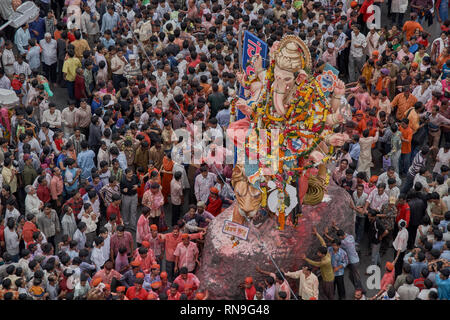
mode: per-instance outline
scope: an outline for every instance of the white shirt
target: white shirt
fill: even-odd
[[[387,187],[386,191],[385,191],[389,198],[394,197],[395,199],[399,199],[398,198],[400,194],[400,189],[396,186],[393,188],[391,188]]]
[[[43,111],[42,123],[47,122],[49,123],[50,127],[54,127],[61,126],[62,122],[61,115],[61,111],[56,109],[55,111],[54,109],[53,115],[50,111],[50,109]]]
[[[419,174],[421,173],[417,173],[414,179],[413,183],[414,185],[418,182],[420,182],[421,183],[424,190],[429,190],[429,186],[426,178],[421,175]]]
[[[15,74],[20,75],[21,73],[25,74],[26,78],[28,78],[32,73],[31,69],[28,63],[27,63],[23,61],[22,64],[19,64],[16,60],[13,64],[14,72]]]
[[[432,172],[441,173],[441,166],[445,164],[446,165],[448,166],[450,162],[450,152],[449,150],[446,154],[444,151],[444,148],[440,148],[436,158],[437,160]]]
[[[39,131],[38,138],[41,143],[44,141],[46,141],[46,136],[42,130],[42,129]],[[48,131],[47,135],[50,141],[53,141],[53,137],[54,133],[51,129],[48,129]]]
[[[32,195],[28,194],[26,197],[25,202],[25,210],[26,214],[32,213],[32,214],[36,215],[40,213],[40,207],[43,202],[39,199],[36,193]]]
[[[102,248],[100,248],[94,247],[91,252],[91,256],[90,258],[93,264],[94,263],[96,267],[96,270],[99,271],[106,261],[104,257],[104,253],[102,252]]]
[[[387,172],[385,172],[381,174],[380,175],[378,178],[377,184],[381,183],[385,183],[386,187],[388,187],[388,181],[389,177],[387,174]],[[398,173],[394,172],[394,176],[396,180],[396,186],[399,187],[401,186],[402,182],[402,181],[399,176]]]
[[[64,127],[64,132],[67,136],[68,135],[72,134],[74,129],[67,126],[71,125],[75,125],[75,117],[76,111],[77,109],[75,108],[71,111],[69,107],[67,107],[62,111],[61,116],[61,120]]]
[[[39,43],[42,49],[42,62],[48,66],[52,65],[57,62],[57,41],[53,39],[50,40],[50,42],[47,42],[46,39],[42,39]]]
[[[104,238],[104,243],[102,247],[101,248],[102,253],[105,260],[105,263],[110,257],[110,240],[111,238],[108,231],[108,236],[105,240]]]
[[[426,104],[430,99],[431,101],[432,93],[432,92],[429,87],[422,93],[422,85],[418,86],[413,90],[412,95],[416,97],[418,101],[424,103],[422,104]]]
[[[366,38],[361,32],[356,36],[354,32],[352,30],[351,37],[350,56],[352,56],[356,58],[360,58],[363,57],[364,53],[364,49],[365,49],[367,45]],[[355,45],[362,45],[362,47],[356,48]]]
[[[406,228],[403,228],[403,229],[399,231],[393,243],[393,246],[396,251],[400,250],[401,252],[405,252],[407,248],[408,236],[409,238],[408,232]]]
[[[4,76],[0,78],[0,88],[2,89],[11,90],[11,83],[10,79],[6,76],[6,73]]]
[[[2,60],[4,68],[5,74],[10,75],[14,74],[14,63],[16,62],[14,54],[12,50],[4,49],[2,56]]]
[[[433,291],[437,293],[437,289],[436,288],[432,288],[430,289],[422,289],[417,297],[418,298],[422,300],[429,300],[429,298],[428,297],[430,292]]]
[[[13,210],[11,211],[10,212],[7,208],[5,212],[5,217],[4,219],[5,223],[7,222],[9,218],[14,218],[14,219],[16,222],[20,215],[20,213],[17,209],[13,207]]]
[[[78,228],[73,235],[73,240],[77,241],[77,249],[80,250],[84,248],[85,247],[86,239],[85,233],[82,233]]]
[[[369,32],[366,37],[367,46],[366,49],[366,53],[370,56],[372,56],[372,52],[376,50],[377,50],[379,37],[380,37],[378,33],[376,31],[373,35]],[[369,40],[370,39],[372,39],[373,47],[371,44]]]
[[[196,176],[194,185],[195,191],[195,195],[197,199],[197,201],[202,201],[206,203],[208,199],[210,192],[210,188],[215,185],[217,178],[216,174],[209,172],[206,178],[205,179],[201,173]]]
[[[19,238],[15,230],[11,231],[7,226],[4,230],[5,243],[7,252],[12,255],[14,256],[19,254]]]

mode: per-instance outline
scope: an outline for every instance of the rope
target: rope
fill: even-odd
[[[266,245],[265,244],[261,239],[259,230],[256,229],[255,235],[260,244],[263,249],[266,249],[266,252],[270,259],[272,263],[275,267],[285,282],[287,283],[292,296],[296,299],[294,300],[298,300],[298,298],[293,291],[288,282],[284,276],[283,272],[280,269],[270,253],[267,249]],[[252,226],[248,217],[244,216],[244,217],[249,224],[251,230]]]

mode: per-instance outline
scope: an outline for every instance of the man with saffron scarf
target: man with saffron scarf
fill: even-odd
[[[173,172],[174,162],[171,158],[171,153],[167,152],[163,159],[163,161],[162,166],[160,171],[162,174],[162,193],[164,197],[164,203],[165,205],[168,201],[168,197],[170,194],[170,184],[172,180],[173,176]]]
[[[206,203],[206,211],[210,212],[214,217],[218,216],[221,213],[222,209],[222,200],[219,196],[219,190],[215,187],[211,187],[210,190],[210,194]]]

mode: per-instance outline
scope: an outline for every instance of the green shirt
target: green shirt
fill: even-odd
[[[31,185],[32,185],[37,176],[37,173],[33,166],[25,165],[23,171],[22,170],[22,175],[24,186]]]

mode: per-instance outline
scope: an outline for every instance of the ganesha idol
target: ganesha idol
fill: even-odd
[[[240,98],[233,101],[232,114],[237,107],[246,117],[232,122],[227,133],[237,146],[238,154],[244,155],[245,161],[240,161],[233,170],[232,183],[235,190],[237,201],[233,214],[233,222],[244,224],[254,218],[259,211],[264,216],[278,216],[279,229],[283,230],[288,216],[288,222],[295,226],[303,204],[315,205],[322,201],[326,191],[327,175],[325,164],[332,154],[334,147],[342,146],[348,139],[348,135],[332,132],[333,127],[344,120],[341,98],[345,92],[345,87],[342,81],[337,81],[330,99],[326,98],[318,82],[311,74],[311,58],[308,49],[301,39],[292,35],[287,35],[279,42],[275,42],[270,50],[270,64],[267,70],[262,69],[262,56],[257,56],[251,63],[255,73],[249,77],[239,72],[236,76],[248,95],[246,99]],[[263,144],[255,142],[263,133],[269,142]]]

